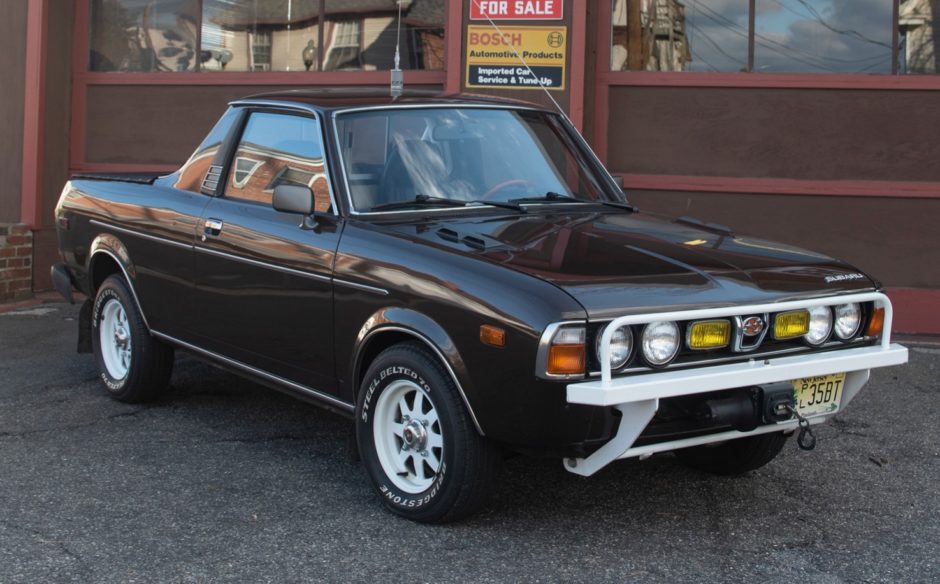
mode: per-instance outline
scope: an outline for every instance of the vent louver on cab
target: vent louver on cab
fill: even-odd
[[[215,195],[221,178],[223,167],[218,165],[213,165],[209,167],[207,174],[202,183],[201,192],[208,195]]]

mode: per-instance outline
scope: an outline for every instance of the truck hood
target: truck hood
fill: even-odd
[[[875,288],[877,284],[854,267],[821,254],[778,243],[734,235],[719,229],[703,228],[648,214],[616,211],[584,212],[537,212],[508,216],[429,216],[404,223],[386,223],[381,228],[419,243],[448,248],[545,280],[565,290],[581,304],[594,319],[659,309],[725,306],[733,304],[781,301],[816,296],[823,296]]]

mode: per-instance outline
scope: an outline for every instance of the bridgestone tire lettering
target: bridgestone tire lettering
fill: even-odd
[[[417,342],[396,345],[384,351],[373,361],[363,377],[357,405],[356,432],[362,462],[382,503],[394,513],[419,522],[439,523],[457,520],[475,511],[483,502],[489,489],[493,485],[500,457],[495,448],[477,433],[454,382],[440,362]],[[420,387],[431,401],[437,414],[444,443],[440,466],[430,485],[421,492],[409,493],[398,488],[386,474],[378,455],[374,431],[376,405],[385,390],[400,380],[406,380]]]

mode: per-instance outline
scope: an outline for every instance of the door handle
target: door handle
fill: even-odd
[[[201,239],[204,243],[209,236],[218,236],[222,231],[224,224],[222,220],[211,218],[205,220],[204,225],[204,231]]]

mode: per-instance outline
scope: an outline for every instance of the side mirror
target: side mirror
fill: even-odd
[[[297,213],[305,215],[309,215],[313,213],[314,209],[314,195],[311,189],[305,186],[283,184],[275,187],[273,195],[273,199],[272,203],[275,210],[290,213]]]
[[[316,222],[313,216],[315,209],[315,199],[313,191],[309,187],[297,185],[282,184],[275,187],[272,202],[273,208],[278,211],[303,215],[303,220],[300,226],[305,229],[316,229]]]

